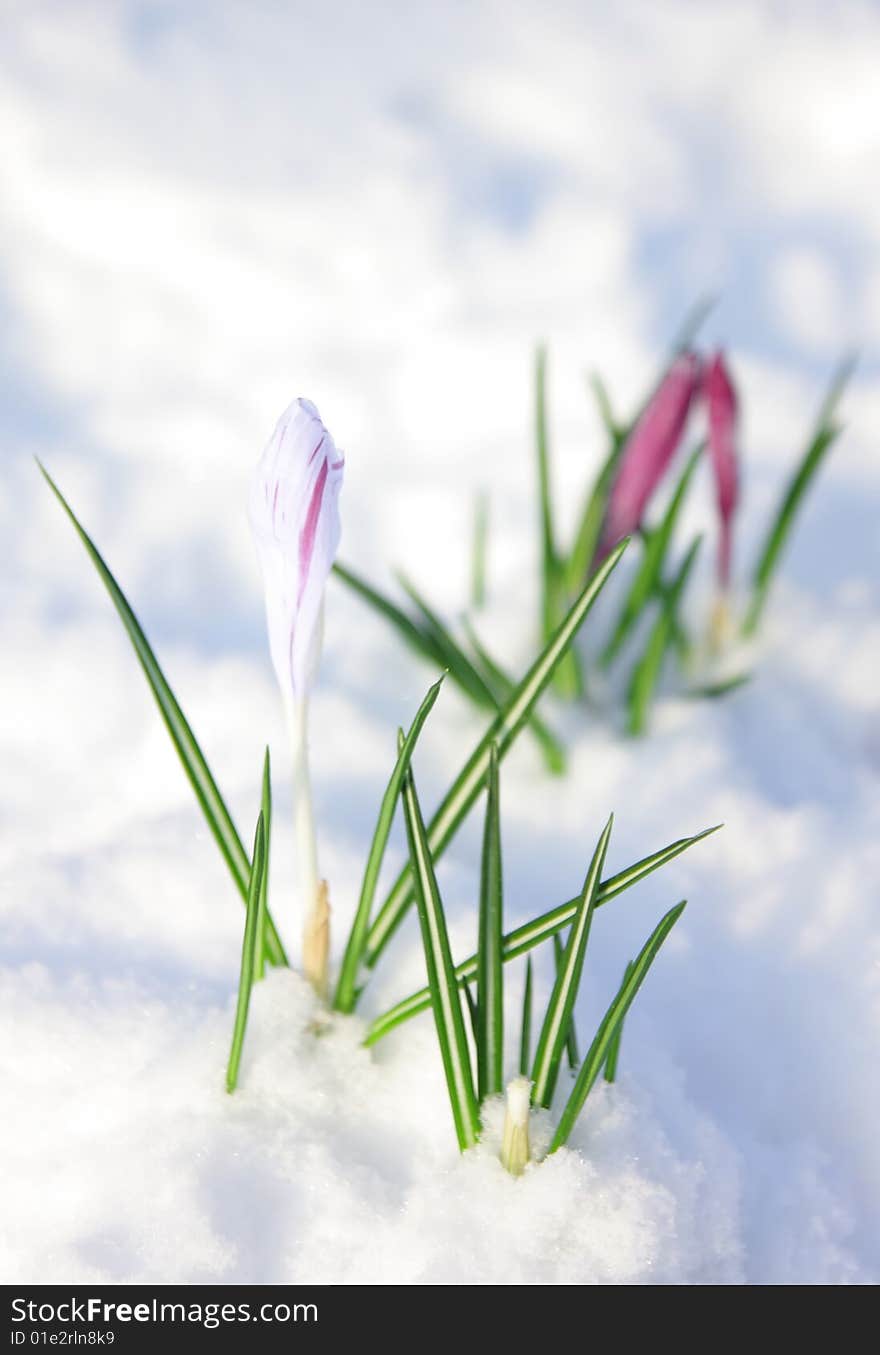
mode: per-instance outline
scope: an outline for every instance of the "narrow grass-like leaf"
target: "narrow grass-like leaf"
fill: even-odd
[[[589,868],[538,1040],[532,1070],[532,1098],[535,1105],[550,1106],[579,988],[597,893],[613,822],[612,815],[601,834]]]
[[[607,508],[608,499],[620,456],[626,441],[627,428],[615,418],[605,386],[598,374],[590,375],[589,384],[594,394],[601,419],[609,440],[609,450],[590,487],[578,523],[573,545],[564,566],[564,575],[568,591],[573,594],[580,588],[588,575],[595,556]]]
[[[635,960],[629,973],[605,1014],[583,1062],[551,1143],[549,1153],[554,1152],[567,1142],[587,1098],[606,1060],[610,1045],[660,948],[685,908],[685,902],[680,902],[662,918]]]
[[[368,933],[371,910],[400,791],[417,741],[426,720],[439,694],[443,679],[441,677],[429,690],[421,704],[399,751],[397,759],[384,793],[366,864],[357,908],[346,946],[334,1000],[335,1009],[342,1012],[352,1012],[357,999],[358,977]]]
[[[468,620],[464,619],[463,626],[476,661],[487,683],[491,686],[500,704],[510,697],[516,685],[514,680],[487,651]],[[561,775],[565,770],[567,762],[565,748],[552,730],[533,711],[529,717],[528,724],[530,731],[541,749],[547,769],[554,775]]]
[[[265,750],[261,789],[261,810],[264,832],[265,858],[262,873],[262,884],[259,898],[257,932],[254,956],[254,980],[261,980],[265,973],[266,939],[266,922],[268,910],[268,886],[271,846],[272,807],[270,751],[268,745]]]
[[[521,1076],[528,1076],[531,1060],[532,989],[533,976],[532,971],[532,959],[530,954],[527,958],[520,1027],[519,1070]]]
[[[480,1124],[461,1005],[451,955],[443,908],[438,888],[429,844],[419,804],[411,767],[404,776],[403,798],[408,840],[432,1006],[457,1138],[461,1152],[472,1147],[478,1139]]]
[[[487,492],[481,492],[475,500],[471,569],[471,603],[476,611],[484,607],[486,598],[487,555],[489,524],[489,498]]]
[[[128,601],[101,555],[44,466],[38,462],[41,473],[72,524],[98,573],[118,613],[135,651],[169,734],[207,822],[243,900],[247,901],[251,871],[251,863],[204,756]],[[287,965],[287,959],[271,915],[267,915],[266,957],[272,964]]]
[[[423,631],[404,610],[350,568],[337,561],[333,566],[333,574],[380,615],[390,622],[411,649],[438,666],[445,667],[445,661],[442,653],[432,638]]]
[[[834,419],[837,406],[852,372],[853,362],[846,362],[837,372],[821,408],[817,423],[803,455],[786,486],[759,553],[753,573],[751,599],[743,629],[744,635],[752,635],[756,630],[765,606],[770,586],[798,510],[826,455],[842,430]]]
[[[337,562],[333,568],[334,574],[352,591],[389,622],[411,650],[434,666],[447,670],[451,679],[469,699],[481,708],[497,712],[499,703],[487,682],[436,615],[408,581],[400,579],[421,613],[421,620],[416,620],[390,599],[349,568]]]
[[[478,1028],[478,1007],[472,991],[470,985],[464,984],[458,988],[464,1000],[467,1011],[475,1050],[476,1051],[479,1037]]]
[[[566,1037],[566,1048],[569,1065],[572,1071],[576,1071],[580,1058],[577,1038],[575,1017],[573,1012]],[[559,933],[555,933],[552,938],[553,946],[555,972],[558,977],[562,968],[565,948]]]
[[[535,368],[535,444],[539,498],[542,589],[542,637],[545,641],[550,638],[554,627],[554,597],[556,585],[556,555],[550,475],[546,401],[546,348],[542,346],[536,351]]]
[[[613,1083],[616,1079],[624,1021],[620,1020],[608,1044],[608,1050],[605,1062],[604,1075],[606,1082]],[[625,986],[632,972],[633,964],[630,960],[626,965],[621,986]]]
[[[573,701],[581,698],[586,690],[581,657],[573,644],[563,655],[553,675],[554,688],[562,698]],[[554,626],[557,626],[565,615],[571,599],[564,585],[561,565],[557,571],[553,597],[551,603]]]
[[[702,449],[702,444],[690,456],[659,525],[646,535],[646,544],[633,580],[610,638],[600,657],[600,665],[607,668],[612,663],[658,587],[672,539],[673,533]]]
[[[500,805],[497,748],[493,744],[490,754],[485,822],[482,853],[478,940],[477,1008],[478,1019],[477,1032],[478,1093],[480,1101],[503,1090],[503,1055],[504,1045],[502,940],[503,896],[500,821]]]
[[[595,399],[600,418],[607,434],[612,451],[612,456],[620,450],[626,438],[627,428],[615,416],[605,384],[597,372],[592,372],[587,380]]]
[[[691,346],[704,322],[716,305],[717,298],[711,294],[699,298],[686,313],[684,318],[673,340],[671,347],[671,357],[675,357]]]
[[[506,701],[435,812],[428,829],[428,840],[433,857],[437,858],[454,835],[485,783],[491,746],[497,742],[499,761],[503,758],[527,720],[533,708],[609,576],[619,561],[627,543],[623,541],[604,561],[571,609],[558,630]],[[412,871],[408,866],[401,873],[370,928],[365,959],[369,967],[375,964],[413,901]]]
[[[680,615],[675,615],[672,620],[670,632],[669,643],[675,654],[679,668],[682,673],[687,673],[693,656],[693,644],[688,629],[684,624]]]
[[[679,669],[685,676],[689,675],[694,654],[694,645],[690,632],[683,619],[681,608],[682,598],[680,594],[671,611],[669,645],[675,653]],[[662,604],[666,602],[675,586],[675,577],[668,581],[661,576],[656,581],[655,594]],[[694,545],[700,534],[696,534],[688,545]]]
[[[498,709],[498,702],[494,692],[451,633],[405,574],[398,572],[398,580],[419,613],[421,620],[421,630],[431,638],[441,659],[450,676],[475,703],[494,711]]]
[[[673,542],[675,530],[690,488],[695,470],[706,449],[706,441],[700,441],[693,450],[687,460],[662,518],[653,532],[649,546],[649,553],[655,555],[656,565],[649,583],[650,590],[662,596],[664,591],[663,582]]]
[[[752,680],[753,674],[749,672],[744,672],[716,682],[704,684],[690,689],[684,694],[689,697],[696,698],[717,699],[732,693],[746,685]]]
[[[718,831],[722,825],[716,825],[697,834],[677,840],[660,850],[638,861],[601,884],[597,894],[596,907],[602,906],[681,854],[692,846]],[[575,916],[580,901],[578,896],[518,927],[503,937],[503,958],[505,963],[532,950],[569,925]],[[399,1002],[376,1018],[369,1027],[364,1043],[371,1046],[396,1027],[429,1007],[431,1003],[429,990],[424,988]],[[478,959],[475,953],[456,966],[455,972],[458,983],[471,981],[477,973]]]
[[[628,713],[627,730],[630,735],[637,736],[644,732],[651,703],[672,636],[675,615],[702,542],[702,537],[697,537],[692,543],[672,584],[668,590],[648,637],[645,648],[632,673],[627,695]]]
[[[255,836],[252,867],[246,904],[246,914],[242,948],[239,987],[232,1041],[226,1076],[226,1090],[231,1093],[236,1087],[248,1016],[250,998],[254,977],[256,943],[259,923],[260,901],[266,866],[264,821],[261,810],[258,818]]]
[[[613,444],[611,450],[601,466],[591,487],[581,514],[572,549],[565,565],[565,579],[568,590],[573,593],[582,586],[589,574],[599,541],[611,487],[623,445],[622,441]]]

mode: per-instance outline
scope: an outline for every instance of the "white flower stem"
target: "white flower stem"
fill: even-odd
[[[289,702],[287,713],[293,752],[294,776],[294,824],[300,899],[303,918],[303,971],[318,993],[323,996],[326,991],[329,942],[329,911],[326,886],[319,878],[317,849],[308,754],[308,708],[307,697]]]

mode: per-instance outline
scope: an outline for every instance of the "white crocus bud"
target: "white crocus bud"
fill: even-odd
[[[508,1084],[506,1092],[506,1107],[501,1152],[501,1161],[506,1170],[516,1176],[521,1175],[530,1159],[529,1121],[531,1081],[523,1075],[515,1078]]]
[[[324,590],[340,541],[339,499],[345,462],[312,402],[298,398],[282,415],[256,467],[250,494],[249,515],[264,582],[270,652],[284,702],[294,753],[296,849],[304,923],[304,971],[319,992],[325,991],[329,930],[329,910],[325,883],[320,881],[308,762],[307,721],[308,694],[317,670],[321,650]]]

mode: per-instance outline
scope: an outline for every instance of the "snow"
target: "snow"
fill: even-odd
[[[11,995],[29,1029],[53,1032],[49,1057],[36,1045],[40,1077],[17,1090],[28,1105],[15,1115],[9,1208],[17,1223],[2,1260],[4,1276],[20,1283],[37,1273],[81,1282],[178,1281],[401,1283],[528,1283],[738,1280],[742,1273],[741,1240],[733,1226],[742,1187],[734,1156],[715,1128],[676,1092],[671,1101],[689,1128],[674,1145],[644,1090],[601,1096],[592,1121],[590,1155],[563,1151],[515,1182],[498,1163],[501,1105],[491,1107],[486,1144],[463,1161],[450,1152],[450,1129],[428,1031],[417,1033],[407,1055],[375,1063],[357,1043],[358,1023],[345,1019],[318,1038],[307,1030],[313,1004],[302,979],[275,973],[256,997],[246,1092],[228,1099],[212,1073],[225,1051],[230,1012],[191,1001],[163,1002],[129,981],[54,986],[45,970],[30,966]],[[38,1157],[46,1186],[35,1199],[29,1165]],[[64,1141],[45,1128],[63,1113]]]
[[[880,1017],[880,953],[869,881],[877,876],[876,746],[870,742],[853,674],[820,688],[810,682],[811,654],[840,665],[854,632],[872,663],[880,642],[857,602],[822,622],[808,598],[788,594],[757,679],[723,704],[664,700],[653,736],[637,746],[559,711],[574,737],[570,777],[550,781],[525,743],[509,761],[501,784],[509,924],[575,893],[607,808],[618,810],[609,871],[676,836],[724,818],[725,829],[602,910],[595,923],[578,1021],[584,1041],[624,967],[661,912],[680,896],[690,901],[626,1023],[619,1084],[595,1090],[570,1147],[513,1180],[499,1166],[502,1103],[492,1107],[484,1146],[459,1159],[429,1015],[417,1018],[368,1052],[361,1047],[362,1020],[336,1018],[317,1036],[311,994],[297,975],[276,972],[255,992],[238,1093],[223,1092],[243,913],[109,614],[96,614],[86,641],[78,624],[57,634],[50,667],[71,677],[72,714],[47,707],[41,726],[32,693],[29,765],[49,768],[55,815],[37,824],[28,795],[16,794],[20,825],[7,839],[4,887],[3,1045],[0,1068],[9,1103],[2,1130],[6,1200],[0,1270],[9,1281],[268,1281],[526,1283],[870,1282],[878,1277],[875,1047]],[[313,721],[324,860],[338,916],[336,950],[353,905],[366,833],[393,744],[393,721],[329,679],[317,696]],[[257,807],[259,760],[253,729],[278,730],[275,691],[262,654],[221,663],[170,653],[166,667],[196,699],[191,713],[244,825]],[[385,652],[386,671],[412,707],[428,673],[388,646],[378,624],[335,589],[328,673],[353,635]],[[447,691],[431,718],[418,767],[426,788],[454,771],[480,721]],[[457,954],[473,948],[478,824],[457,840],[441,870]],[[279,921],[296,940],[283,740],[275,744],[277,806],[272,886]],[[424,982],[417,930],[412,916],[377,974],[367,1014]],[[522,971],[509,967],[508,1020],[518,1011]],[[4,799],[15,791],[22,769],[5,766]],[[547,1143],[546,1117],[539,1115],[532,1144]],[[327,745],[349,750],[339,775]],[[543,957],[537,996],[546,996],[551,978]]]
[[[620,738],[610,690],[584,711],[541,705],[570,748],[569,776],[549,779],[526,735],[505,762],[501,787],[508,925],[574,895],[609,810],[616,812],[608,871],[715,821],[725,828],[596,914],[577,1017],[583,1046],[631,957],[669,905],[689,901],[626,1021],[617,1085],[595,1087],[569,1147],[511,1180],[496,1161],[504,1107],[490,1106],[484,1145],[459,1157],[428,1014],[364,1051],[361,1022],[425,982],[417,928],[410,916],[375,975],[360,1015],[314,1032],[312,997],[293,973],[274,973],[255,991],[238,1093],[224,1093],[244,914],[100,583],[30,460],[42,456],[128,590],[246,838],[256,818],[263,744],[271,743],[276,797],[271,883],[274,914],[293,948],[297,940],[288,748],[266,648],[260,587],[244,513],[248,474],[279,412],[296,393],[314,397],[347,458],[342,556],[381,583],[396,562],[450,615],[466,596],[470,493],[491,486],[490,609],[479,630],[513,669],[529,661],[535,605],[529,370],[535,336],[550,339],[550,404],[561,515],[570,522],[600,441],[583,389],[583,366],[600,366],[622,408],[638,400],[685,298],[710,285],[724,293],[706,338],[728,340],[743,393],[747,507],[736,549],[745,562],[816,407],[837,347],[876,336],[877,215],[865,103],[880,41],[873,8],[846,4],[846,21],[802,9],[628,4],[620,25],[566,6],[484,4],[455,29],[437,13],[394,25],[395,40],[371,62],[338,50],[338,33],[312,13],[314,58],[292,83],[275,7],[254,5],[249,28],[227,6],[207,42],[199,5],[133,40],[138,7],[27,7],[5,35],[0,143],[12,206],[0,227],[3,351],[15,368],[0,401],[5,437],[0,626],[0,1047],[1,1277],[8,1282],[876,1283],[880,1276],[878,819],[880,766],[876,364],[869,349],[843,405],[848,427],[797,527],[747,685],[721,702],[693,702],[667,688],[646,741]],[[334,583],[329,586],[325,656],[311,720],[322,872],[330,881],[337,963],[396,739],[434,677]],[[415,771],[429,809],[483,731],[479,716],[445,688],[420,741]],[[480,824],[476,814],[452,845],[439,871],[456,955],[474,949]],[[536,198],[521,220],[475,192],[509,173]],[[685,528],[711,521],[711,487],[703,468]],[[509,1065],[523,974],[508,969]],[[385,876],[390,880],[406,849],[398,823]],[[549,953],[536,973],[538,1010],[551,982]],[[608,610],[597,609],[584,634],[594,644]],[[549,1141],[548,1117],[537,1115],[532,1145]]]

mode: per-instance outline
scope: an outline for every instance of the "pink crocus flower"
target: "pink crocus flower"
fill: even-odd
[[[303,921],[303,971],[321,996],[326,992],[330,913],[327,883],[320,879],[309,770],[307,728],[308,694],[316,672],[321,650],[324,589],[337,551],[341,533],[338,502],[345,462],[311,401],[298,399],[282,414],[256,468],[250,493],[249,516],[264,580],[270,652],[282,694],[292,743],[294,769],[296,854]]]
[[[719,350],[713,357],[707,366],[703,381],[703,393],[707,406],[709,434],[709,448],[714,472],[720,525],[720,534],[718,560],[718,576],[721,587],[725,590],[729,585],[732,557],[732,523],[738,500],[739,478],[737,447],[738,399],[722,354]]]
[[[341,530],[338,503],[343,477],[344,460],[313,403],[300,397],[282,414],[257,466],[250,494],[249,517],[263,575],[271,656],[285,704],[305,698],[313,680],[320,652],[324,588],[339,544]]]
[[[595,563],[600,562],[618,542],[638,529],[650,499],[672,459],[682,439],[692,402],[700,387],[701,365],[698,355],[686,351],[676,357],[628,437],[611,491]]]

